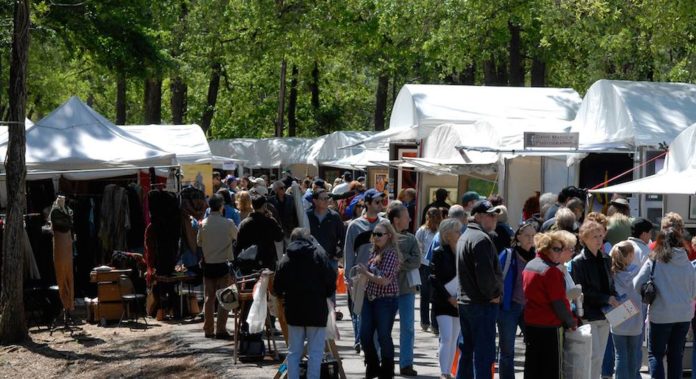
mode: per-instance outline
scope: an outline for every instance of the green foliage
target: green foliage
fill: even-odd
[[[128,81],[127,102],[127,123],[141,122],[145,77],[163,77],[162,114],[164,123],[171,120],[169,83],[173,77],[182,77],[188,87],[186,123],[198,123],[206,107],[212,64],[221,64],[222,77],[210,133],[213,138],[272,136],[277,112],[281,61],[288,62],[287,87],[289,94],[291,67],[297,67],[297,135],[312,136],[320,131],[372,129],[377,79],[382,74],[390,78],[388,104],[404,83],[462,83],[461,75],[474,66],[474,83],[483,84],[485,64],[494,64],[497,70],[508,70],[511,28],[520,28],[520,52],[526,83],[530,84],[532,60],[545,63],[546,86],[571,87],[582,93],[600,78],[692,82],[696,79],[696,2],[681,0],[354,0],[350,1],[262,0],[67,0],[63,1],[39,0],[33,1],[28,110],[33,119],[42,117],[73,94],[92,101],[95,108],[111,119],[115,118],[116,74],[123,71]],[[0,0],[0,87],[7,88],[12,1]],[[312,72],[315,63],[319,69],[319,108],[311,104]],[[0,96],[0,117],[8,99],[5,91]]]

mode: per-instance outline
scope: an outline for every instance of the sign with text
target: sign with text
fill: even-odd
[[[524,148],[570,148],[577,149],[579,145],[579,133],[575,132],[571,133],[561,133],[539,132],[524,132]]]

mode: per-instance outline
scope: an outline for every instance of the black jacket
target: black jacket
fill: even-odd
[[[245,249],[253,245],[258,246],[258,253],[262,262],[262,267],[275,271],[276,267],[277,257],[276,249],[274,241],[282,241],[283,237],[283,233],[276,220],[258,212],[252,212],[249,216],[240,223],[237,241],[234,251],[235,258]]]
[[[430,298],[435,316],[442,315],[446,315],[454,317],[458,317],[458,310],[449,301],[450,295],[445,288],[445,284],[451,281],[456,275],[456,257],[449,246],[441,245],[433,251],[430,263],[430,282],[432,285],[432,289]]]
[[[583,319],[591,321],[605,319],[604,313],[602,312],[601,308],[608,305],[610,296],[616,296],[616,292],[612,276],[610,273],[611,262],[611,258],[599,251],[597,258],[584,247],[581,252],[571,262],[569,271],[575,283],[582,285],[584,315]]]
[[[502,295],[503,288],[502,273],[495,246],[489,235],[482,230],[478,223],[469,223],[466,230],[457,243],[458,274],[460,286],[459,302],[465,304],[486,304],[497,297]]]
[[[294,228],[298,227],[299,223],[298,222],[293,197],[285,194],[284,201],[281,202],[277,196],[273,195],[268,200],[275,208],[279,216],[279,221],[286,237],[290,236]]]
[[[339,258],[343,257],[342,247],[344,246],[345,236],[345,226],[337,212],[329,209],[327,214],[320,223],[319,220],[312,209],[306,212],[310,227],[311,235],[315,237],[319,243],[324,249],[330,259]]]
[[[273,289],[275,294],[282,298],[284,302],[286,319],[289,325],[300,326],[325,327],[327,322],[328,312],[327,300],[336,289],[336,274],[329,264],[326,255],[318,251],[312,243],[303,239],[292,241],[287,248],[287,253],[280,261],[275,275]]]

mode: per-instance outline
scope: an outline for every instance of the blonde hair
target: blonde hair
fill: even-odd
[[[558,242],[564,247],[566,247],[566,238],[561,231],[552,231],[554,232],[539,233],[534,236],[534,244],[538,252],[546,256],[549,256],[551,247],[554,242]]]
[[[629,256],[635,253],[634,249],[633,244],[628,241],[621,241],[612,247],[610,254],[612,259],[611,272],[615,274],[621,271],[624,271],[627,266],[632,262],[629,260]]]
[[[574,251],[574,249],[577,244],[577,237],[572,233],[565,230],[560,230],[560,231],[553,232],[558,235],[558,237],[564,241],[564,246],[572,248]]]
[[[665,230],[670,227],[675,229],[679,229],[679,231],[683,231],[684,225],[683,218],[677,213],[673,212],[669,212],[662,218],[661,223],[661,230]]]
[[[606,229],[608,225],[608,221],[607,217],[603,214],[599,212],[589,212],[585,217],[585,221],[594,221],[598,223],[604,227]]]
[[[400,234],[396,232],[394,226],[386,219],[381,219],[377,224],[373,230],[380,226],[384,228],[387,233],[391,235],[389,242],[395,250],[400,263],[402,260],[401,253],[399,247],[399,240]],[[375,263],[380,263],[382,256],[382,254],[385,249],[380,250],[382,251],[377,252],[377,255],[375,259]],[[376,247],[373,242],[372,249],[374,253],[376,251]]]
[[[253,212],[253,209],[250,195],[248,191],[240,191],[235,195],[238,210],[242,213],[249,213]]]

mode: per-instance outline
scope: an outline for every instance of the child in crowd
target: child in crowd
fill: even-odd
[[[615,348],[615,369],[616,379],[633,379],[638,377],[641,364],[638,359],[641,347],[642,317],[641,297],[633,285],[633,278],[637,275],[640,268],[631,263],[635,253],[632,243],[623,240],[612,247],[610,254],[612,261],[611,269],[616,291],[621,302],[632,301],[639,314],[632,317],[619,325],[610,327]]]

